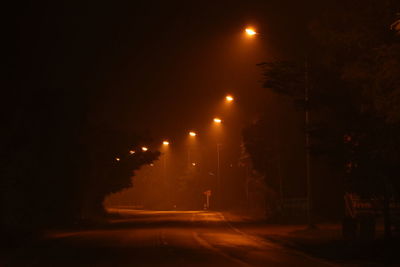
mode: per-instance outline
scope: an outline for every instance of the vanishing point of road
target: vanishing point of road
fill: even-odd
[[[112,209],[110,212],[119,214],[109,224],[89,230],[53,232],[48,234],[45,239],[30,246],[23,246],[6,257],[6,266],[161,266],[165,265],[176,266],[332,266],[332,264],[318,260],[271,242],[259,236],[242,232],[227,221],[221,213],[217,212],[195,211],[152,211],[121,209]]]

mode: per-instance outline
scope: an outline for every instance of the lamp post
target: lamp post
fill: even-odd
[[[222,199],[221,194],[222,191],[221,188],[221,184],[220,167],[220,148],[222,144],[218,143],[217,144],[217,185],[218,197],[221,203]]]
[[[168,142],[170,141],[164,140],[163,143],[162,142],[165,151],[164,156],[163,165],[164,179],[166,182],[167,172],[167,149],[170,143]]]
[[[170,192],[170,187],[168,182],[167,167],[167,162],[168,148],[170,144],[171,143],[167,140],[164,140],[162,143],[163,151],[164,149],[163,166],[163,173],[164,187],[166,192],[166,196],[167,200],[170,200],[171,193]]]
[[[189,144],[187,154],[187,166],[190,167],[191,165],[191,158],[190,149],[191,147],[189,142]],[[193,131],[190,131],[189,134],[190,140],[191,138],[193,143],[194,140],[193,140],[197,135],[197,133]]]
[[[311,171],[310,146],[309,125],[310,121],[309,110],[309,73],[308,60],[306,55],[304,67],[304,80],[305,78],[304,87],[304,91],[305,111],[304,115],[305,133],[305,140],[306,174],[306,187],[307,195],[306,199],[307,203],[307,219],[309,228],[314,228],[312,217],[312,194]],[[245,34],[250,38],[260,34],[254,28],[249,27],[245,29]],[[282,180],[280,180],[280,191],[281,196],[283,195],[282,188]]]
[[[315,228],[312,218],[312,190],[311,177],[310,146],[309,123],[309,81],[308,64],[308,60],[306,56],[304,67],[305,70],[304,75],[305,82],[304,86],[305,114],[305,135],[306,157],[306,170],[307,192],[307,219],[309,228]]]
[[[217,197],[219,206],[221,207],[222,200],[222,196],[221,175],[220,166],[221,168],[220,153],[220,148],[222,144],[217,140],[216,150],[217,158],[217,191]],[[216,126],[220,126],[222,123],[222,119],[218,117],[213,118],[213,122]]]

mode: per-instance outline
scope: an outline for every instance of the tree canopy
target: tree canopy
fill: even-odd
[[[303,57],[261,63],[264,77],[264,87],[292,99],[296,106],[310,111],[311,122],[307,130],[311,137],[311,151],[314,156],[323,156],[335,170],[340,170],[346,182],[347,190],[367,194],[381,194],[389,184],[393,194],[399,187],[400,141],[400,39],[395,30],[396,12],[400,11],[400,2],[388,0],[384,1],[370,0],[368,1],[343,1],[326,10],[308,23],[308,38]],[[266,157],[273,157],[270,152],[262,151],[255,153],[252,147],[265,147],[265,142],[270,142],[267,136],[263,136],[263,128],[268,127],[268,121],[260,121],[249,128],[246,132],[253,132],[246,146],[248,152],[252,155],[255,166]],[[308,87],[309,102],[305,102],[305,87]]]

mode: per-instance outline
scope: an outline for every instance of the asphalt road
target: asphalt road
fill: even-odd
[[[250,235],[237,229],[226,220],[221,213],[215,212],[191,211],[143,211],[124,209],[114,209],[120,216],[108,224],[98,228],[89,230],[53,232],[49,233],[45,240],[28,246],[23,246],[19,249],[8,254],[4,262],[4,266],[158,266],[162,265],[181,266],[323,266],[333,266],[327,263],[317,260],[295,251],[284,248],[255,235]]]

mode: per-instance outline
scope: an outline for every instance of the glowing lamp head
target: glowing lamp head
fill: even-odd
[[[120,158],[116,157],[115,159],[118,163],[120,160]]]
[[[134,150],[130,150],[129,153],[130,154],[132,155],[136,153]]]
[[[257,34],[257,33],[254,29],[250,28],[246,28],[245,31],[248,36],[253,36]]]
[[[146,147],[142,147],[142,151],[144,152],[148,151],[148,148]]]
[[[222,121],[220,118],[215,118],[212,120],[216,123],[220,124]]]
[[[169,141],[165,141],[167,140],[163,141],[163,145],[169,146],[168,145],[170,144]]]
[[[191,163],[192,166],[196,166],[196,163],[194,162]]]
[[[191,131],[190,133],[189,131],[189,135],[192,137],[195,137],[197,134],[195,132]]]
[[[232,102],[234,99],[232,95],[227,95],[225,98],[227,102]]]

